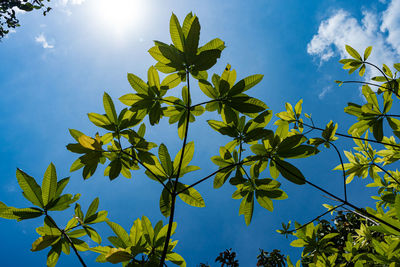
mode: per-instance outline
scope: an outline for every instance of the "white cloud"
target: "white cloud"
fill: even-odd
[[[400,54],[400,0],[392,0],[385,11],[379,14],[375,14],[367,10],[362,11],[363,17],[360,22],[345,10],[337,10],[327,19],[321,22],[317,33],[312,39],[307,46],[307,52],[311,55],[316,56],[322,63],[338,55],[342,58],[347,58],[349,57],[345,49],[346,44],[351,46],[362,53],[367,46],[373,46],[372,54],[368,60],[380,66],[384,63],[389,66],[398,61]],[[367,68],[366,79],[371,77],[377,75],[377,71]]]
[[[332,86],[328,86],[324,88],[323,89],[319,94],[318,97],[319,99],[323,99],[327,93],[331,91],[332,90]]]
[[[387,37],[387,42],[396,50],[397,54],[400,54],[400,0],[393,0],[389,5],[387,9],[382,15],[382,23],[380,29],[383,32],[387,31],[388,36]]]
[[[50,45],[47,41],[46,38],[43,33],[39,35],[40,36],[35,37],[35,41],[38,43],[40,43],[43,47],[43,48],[47,49],[51,49],[54,48],[54,45]]]
[[[69,4],[74,5],[78,5],[82,4],[85,0],[60,0],[61,4],[65,6]]]

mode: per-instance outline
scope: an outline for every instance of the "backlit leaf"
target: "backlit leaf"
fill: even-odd
[[[57,176],[55,167],[53,163],[51,163],[48,167],[44,175],[43,181],[42,184],[42,195],[43,205],[46,206],[50,201],[54,199],[57,189]]]

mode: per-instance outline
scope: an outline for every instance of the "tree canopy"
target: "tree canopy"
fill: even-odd
[[[268,212],[273,212],[275,201],[282,201],[288,197],[280,181],[283,179],[301,187],[310,186],[331,198],[332,203],[325,205],[328,211],[305,224],[297,223],[282,224],[281,234],[295,238],[291,245],[303,249],[302,258],[295,265],[322,266],[361,266],[378,263],[386,266],[395,266],[399,263],[400,241],[400,174],[394,166],[399,159],[400,115],[396,113],[396,100],[400,98],[398,73],[400,64],[394,64],[392,69],[385,65],[381,68],[368,61],[373,47],[367,47],[362,56],[350,46],[345,46],[350,58],[339,61],[350,74],[356,71],[363,78],[367,67],[375,68],[381,74],[370,81],[336,81],[339,86],[349,82],[361,84],[364,103],[349,103],[344,111],[358,119],[345,133],[338,130],[340,124],[330,121],[323,127],[318,127],[311,116],[303,111],[303,99],[294,104],[285,103],[284,110],[275,114],[261,99],[251,96],[249,91],[264,79],[262,74],[253,74],[238,80],[236,70],[228,63],[221,74],[208,74],[220,58],[226,44],[218,37],[200,45],[200,21],[195,14],[189,13],[181,23],[174,13],[169,20],[171,45],[157,40],[148,52],[157,62],[148,68],[145,79],[128,72],[127,79],[133,90],[118,99],[127,107],[119,111],[108,93],[103,94],[103,112],[88,114],[88,118],[100,131],[95,134],[87,134],[75,129],[69,129],[73,141],[66,148],[79,156],[70,168],[71,173],[80,169],[84,180],[94,177],[99,165],[106,165],[103,175],[112,180],[130,178],[140,170],[160,188],[159,209],[168,222],[152,223],[146,215],[134,220],[129,230],[108,218],[109,211],[99,209],[100,201],[96,196],[85,213],[78,202],[80,194],[63,194],[70,178],[58,179],[55,165],[51,162],[44,174],[41,185],[25,171],[17,169],[16,176],[23,195],[33,206],[21,208],[12,207],[0,202],[0,217],[19,221],[38,218],[43,219],[43,225],[35,229],[39,236],[32,246],[32,251],[48,249],[47,266],[55,266],[61,254],[69,254],[72,250],[82,265],[87,265],[80,251],[90,251],[98,254],[97,263],[120,263],[124,266],[162,266],[172,263],[179,266],[187,266],[184,257],[175,251],[178,241],[171,238],[180,226],[174,220],[177,199],[193,207],[205,208],[205,201],[196,186],[213,178],[213,188],[230,187],[235,189],[232,198],[240,201],[239,215],[243,215],[245,225],[251,224],[256,203]],[[198,178],[192,183],[186,183],[182,177],[197,172],[201,167],[192,164],[196,143],[190,140],[189,132],[196,119],[206,112],[213,112],[218,119],[208,120],[208,125],[218,133],[229,138],[229,142],[217,148],[212,148],[216,153],[205,168],[209,174]],[[343,191],[340,195],[311,181],[301,170],[301,159],[314,157],[328,149],[336,151],[338,166],[334,169],[342,175]],[[146,138],[146,121],[151,127],[166,119],[177,128],[177,139],[182,148],[173,156],[165,143],[157,144]],[[372,180],[368,187],[377,187],[376,207],[360,207],[348,199],[347,185],[357,177]],[[284,260],[278,251],[268,252],[260,251],[259,264],[284,265]],[[235,253],[227,249],[216,258],[221,263],[236,266]],[[356,146],[352,151],[344,151],[347,163],[336,145],[342,139],[352,139]],[[73,205],[72,218],[63,224],[55,221],[53,213],[67,210]],[[102,235],[96,229],[98,223],[106,223],[114,234],[105,245]],[[329,213],[338,212],[335,228],[325,221],[314,222]],[[207,101],[199,102],[192,96],[195,85],[207,97]],[[294,266],[289,256],[285,259],[289,266]],[[86,236],[97,245],[89,246]]]
[[[0,40],[6,36],[10,31],[10,30],[20,26],[19,21],[17,17],[17,10],[28,12],[35,10],[42,10],[45,16],[51,9],[50,7],[46,6],[45,2],[50,2],[50,0],[0,0]]]

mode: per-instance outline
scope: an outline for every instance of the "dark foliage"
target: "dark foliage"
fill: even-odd
[[[50,2],[50,0],[0,0],[0,40],[3,38],[9,33],[10,29],[12,29],[20,26],[19,21],[16,15],[16,9],[19,9],[23,11],[29,12],[33,10],[42,10],[44,16],[52,9],[46,5],[42,2]]]

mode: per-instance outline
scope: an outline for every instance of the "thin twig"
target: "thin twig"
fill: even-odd
[[[299,227],[293,230],[289,231],[288,232],[288,233],[292,233],[301,229],[305,227],[309,224],[312,223],[320,218],[333,211],[345,205],[343,202],[341,205],[337,206],[332,208],[320,215],[315,218],[307,223],[302,225]]]
[[[159,181],[167,191],[171,193],[171,191],[169,189],[161,179],[143,163],[138,159],[129,153],[124,150],[126,149],[122,149],[121,152],[127,155],[142,166],[158,180],[156,181]]]
[[[87,267],[87,266],[81,257],[74,244],[70,238],[64,231],[65,230],[60,229],[52,217],[47,214],[47,211],[45,211],[45,214],[46,216],[51,222],[60,232],[66,239],[69,244],[70,244],[79,260],[83,267]]]
[[[186,120],[185,130],[184,134],[184,138],[182,146],[182,151],[178,167],[177,174],[173,190],[171,193],[171,207],[167,232],[166,238],[160,262],[160,267],[162,267],[165,263],[166,256],[168,249],[172,228],[174,218],[175,208],[176,196],[178,181],[180,174],[184,156],[187,141],[189,125],[190,123],[191,108],[190,104],[191,100],[190,93],[189,72],[190,71],[186,70],[187,83],[188,93],[188,102],[186,108],[187,115]]]
[[[390,91],[398,97],[400,98],[400,96],[395,92],[391,86],[390,82],[388,78],[384,72],[378,67],[376,65],[366,61],[362,62],[364,63],[374,67],[375,68],[383,75],[390,87],[390,88],[387,89]]]
[[[396,183],[400,185],[400,182],[391,175],[388,171],[384,169],[380,166],[375,163],[370,164],[377,167],[384,172],[393,179]]]
[[[346,205],[351,207],[352,208],[368,217],[370,217],[379,222],[386,225],[399,232],[400,232],[400,228],[397,227],[379,218],[374,215],[369,213],[361,208],[356,206],[353,204],[333,194],[322,188],[307,180],[303,177],[298,176],[297,174],[286,168],[280,164],[272,158],[270,159],[273,161],[279,166],[283,169],[284,169],[289,173],[297,178],[303,180],[304,178],[304,182],[319,190],[332,197],[336,199]]]
[[[214,99],[212,100],[199,103],[192,106],[189,108],[192,108],[202,105],[214,102],[221,101],[224,99],[216,98],[218,99]]]
[[[373,224],[378,225],[379,225],[379,223],[375,221],[370,218],[365,216],[365,215],[359,213],[359,212],[351,210],[352,209],[347,209],[346,207],[342,208],[349,212],[353,213],[363,218],[368,221],[371,221]]]
[[[219,169],[201,179],[194,183],[181,190],[176,193],[178,195],[183,192],[205,181],[213,176],[218,173],[227,169],[232,168],[236,166],[241,165],[245,163],[255,161],[253,160],[248,160],[241,162],[232,164]]]
[[[392,144],[384,142],[359,137],[353,136],[348,135],[339,133],[336,132],[335,134],[339,136],[341,136],[347,138],[355,139],[363,141],[366,141],[383,145],[386,145],[394,147],[400,148],[400,145]],[[298,122],[300,123],[304,124],[303,125],[308,127],[314,129],[321,131],[324,131],[324,129],[314,126],[307,124],[303,122]]]
[[[186,106],[181,104],[181,103],[168,100],[164,99],[159,99],[162,101],[176,105],[180,106],[184,108],[186,108]]]
[[[339,157],[342,168],[343,179],[344,189],[344,193],[345,199],[347,202],[347,194],[346,179],[346,175],[345,173],[343,161],[340,153],[336,146],[331,142],[329,140],[329,144],[333,146],[337,153]]]

